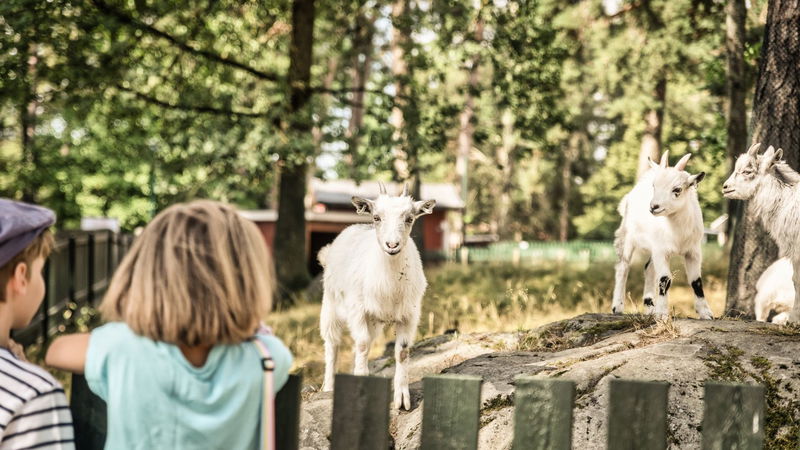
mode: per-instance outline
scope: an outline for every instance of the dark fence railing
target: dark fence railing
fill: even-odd
[[[421,450],[451,449],[477,450],[481,411],[481,378],[467,375],[437,375],[423,378]],[[336,375],[330,435],[330,448],[334,450],[389,449],[390,405],[390,378],[355,375]],[[573,381],[520,376],[515,380],[513,449],[571,449],[575,385]],[[655,450],[668,448],[668,383],[614,379],[610,381],[606,447],[610,450],[644,449]],[[707,382],[705,386],[702,431],[702,449],[760,450],[764,444],[765,392],[763,386],[753,385]],[[106,430],[105,403],[85,388],[78,390],[76,386],[86,386],[82,376],[74,375],[73,380],[72,410],[78,448],[102,449]],[[295,450],[299,448],[299,429],[301,376],[292,375],[276,397],[276,439],[278,450]]]
[[[57,332],[59,326],[67,322],[63,313],[69,309],[79,310],[86,305],[93,306],[101,300],[109,284],[112,275],[122,258],[127,252],[133,241],[133,235],[114,233],[110,231],[65,231],[57,233],[53,250],[45,266],[43,274],[46,285],[46,294],[42,305],[29,326],[13,333],[13,338],[24,345],[47,340]]]

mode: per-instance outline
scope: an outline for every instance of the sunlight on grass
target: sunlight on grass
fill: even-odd
[[[457,330],[461,333],[522,331],[587,312],[609,312],[614,278],[613,262],[587,264],[562,264],[554,263],[525,266],[506,264],[474,264],[469,266],[449,264],[426,268],[426,274],[429,284],[423,303],[417,340],[441,334],[449,330]],[[295,369],[303,368],[306,384],[319,385],[324,364],[322,341],[319,332],[320,304],[303,301],[289,310],[272,313],[267,321],[291,349],[295,357]],[[724,308],[727,256],[721,251],[707,252],[704,273],[705,292],[714,316],[720,316]],[[682,263],[676,260],[672,264],[675,280],[670,291],[670,308],[677,317],[696,317],[693,292],[687,283]],[[642,263],[636,263],[629,276],[626,313],[643,312],[641,297],[643,286]],[[352,341],[345,338],[340,353],[338,370],[349,371],[352,367]],[[372,346],[370,358],[379,357],[393,338],[393,330],[388,327]]]

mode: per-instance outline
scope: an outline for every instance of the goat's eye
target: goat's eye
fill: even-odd
[[[677,197],[682,193],[680,192],[683,191],[679,188],[674,188],[672,192],[676,198]]]
[[[412,216],[408,216],[405,220],[406,223],[409,224],[413,223],[413,219],[414,220]]]
[[[376,215],[374,215],[373,218],[374,222],[380,222],[381,220],[380,216]]]

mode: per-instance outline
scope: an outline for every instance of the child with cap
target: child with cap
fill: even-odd
[[[74,449],[72,419],[62,387],[51,375],[44,370],[24,360],[22,356],[13,351],[15,345],[10,336],[11,330],[26,327],[34,316],[44,298],[45,286],[42,274],[44,263],[51,250],[53,238],[48,228],[55,222],[55,215],[51,210],[37,206],[0,198],[0,449],[44,448],[51,449]]]

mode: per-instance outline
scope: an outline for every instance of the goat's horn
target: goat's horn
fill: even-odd
[[[406,181],[404,184],[403,190],[401,196],[408,196],[408,184]]]
[[[755,143],[748,149],[747,154],[750,156],[754,156],[756,155],[758,150],[760,147],[761,143]]]
[[[668,167],[668,151],[664,151],[664,152],[661,157],[660,164],[660,166],[664,168]]]
[[[378,181],[379,189],[379,194],[383,194],[384,195],[387,193],[385,185],[382,182]]]

